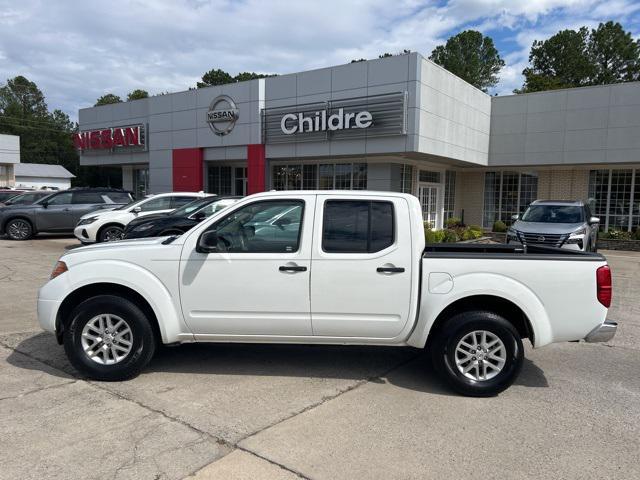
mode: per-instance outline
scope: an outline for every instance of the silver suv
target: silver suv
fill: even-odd
[[[597,235],[600,219],[592,216],[589,206],[581,201],[563,201],[537,200],[532,202],[523,215],[513,217],[514,222],[507,232],[507,243],[520,243],[524,245],[539,245],[595,252],[597,248]]]

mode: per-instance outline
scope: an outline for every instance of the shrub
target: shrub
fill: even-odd
[[[633,232],[632,237],[635,240],[640,240],[640,227]]]
[[[507,231],[507,227],[505,223],[499,220],[493,223],[493,232],[495,232],[502,233]]]
[[[470,227],[468,227],[463,230],[461,235],[459,237],[463,240],[470,240],[477,239],[483,236],[483,232],[481,230],[479,231]]]
[[[608,237],[600,237],[603,238],[607,238],[617,240],[629,240],[633,237],[632,236],[631,232],[626,231],[622,230],[610,229],[607,233]]]
[[[446,228],[452,228],[459,227],[463,226],[461,219],[457,217],[452,217],[448,219],[447,219],[445,223]]]
[[[443,240],[445,236],[445,231],[443,230],[432,230],[429,228],[425,228],[425,239],[426,243],[441,243]]]
[[[454,243],[460,240],[457,234],[454,230],[449,229],[441,231],[444,233],[443,239],[442,241],[446,243]]]

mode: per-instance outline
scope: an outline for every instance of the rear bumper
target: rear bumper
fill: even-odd
[[[617,323],[615,322],[606,321],[597,327],[588,334],[584,339],[587,342],[592,343],[603,342],[607,342],[611,340],[615,335],[617,330]]]

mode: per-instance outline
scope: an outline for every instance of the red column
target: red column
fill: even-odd
[[[193,191],[195,192],[203,190],[203,150],[200,148],[186,148],[184,149],[174,149],[172,153],[173,179],[173,191]]]
[[[252,144],[247,146],[247,193],[251,194],[265,191],[265,144]]]

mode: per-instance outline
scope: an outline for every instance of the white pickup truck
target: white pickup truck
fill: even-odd
[[[49,282],[39,290],[38,315],[42,328],[55,333],[73,365],[88,377],[103,380],[123,380],[138,374],[151,359],[157,344],[196,342],[250,342],[406,346],[429,349],[435,370],[459,393],[477,396],[493,395],[507,388],[516,378],[523,362],[522,338],[528,338],[534,347],[565,341],[607,341],[615,335],[616,323],[605,321],[612,294],[610,269],[602,255],[549,248],[500,245],[425,245],[421,208],[417,198],[407,194],[363,191],[294,191],[260,193],[246,198],[206,220],[182,236],[124,241],[72,249],[60,258]]]

